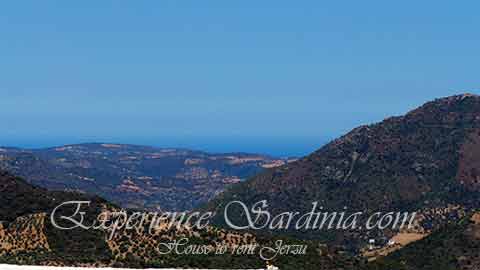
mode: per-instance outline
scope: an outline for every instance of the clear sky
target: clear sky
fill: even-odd
[[[301,155],[314,150],[331,138],[340,135],[358,125],[378,121],[388,116],[401,114],[433,98],[464,92],[474,92],[479,89],[480,31],[480,1],[196,1],[5,1],[0,4],[0,120],[1,126],[0,145],[38,146],[95,141],[104,141],[188,147],[213,151],[239,151],[264,152],[279,155]]]

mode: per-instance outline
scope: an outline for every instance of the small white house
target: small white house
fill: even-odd
[[[275,266],[271,265],[268,265],[266,270],[279,270],[279,268]]]
[[[374,250],[375,248],[375,239],[369,239],[369,243],[368,241],[369,245],[369,250]]]

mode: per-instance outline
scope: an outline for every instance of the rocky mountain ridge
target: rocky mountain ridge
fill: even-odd
[[[389,118],[379,123],[359,127],[339,138],[334,140],[315,152],[295,162],[268,170],[245,182],[235,185],[208,204],[207,209],[223,212],[226,204],[233,200],[240,200],[250,206],[261,200],[266,200],[269,204],[270,213],[295,212],[306,213],[312,208],[312,202],[317,202],[325,209],[331,211],[341,211],[346,208],[351,212],[361,211],[365,213],[400,211],[414,211],[422,214],[436,211],[437,217],[423,223],[423,230],[433,230],[444,225],[439,221],[461,216],[461,213],[473,211],[479,207],[478,162],[480,158],[480,96],[466,94],[439,99],[427,103],[403,116]],[[391,237],[396,231],[368,232],[338,232],[308,231],[306,232],[291,232],[295,237],[310,238],[318,238],[328,242],[360,248],[367,246],[369,239]],[[450,205],[460,206],[451,212],[437,211],[434,209],[449,209]],[[239,211],[237,223],[244,222],[244,217]],[[217,220],[217,224],[223,226],[222,220]]]

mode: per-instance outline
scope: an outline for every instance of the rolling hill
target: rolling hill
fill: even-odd
[[[123,227],[111,235],[111,229],[89,229],[77,228],[69,230],[61,230],[52,223],[51,216],[53,210],[64,201],[91,201],[90,206],[81,209],[85,212],[85,224],[92,224],[100,213],[115,213],[122,209],[98,197],[77,193],[58,191],[48,191],[42,188],[32,186],[22,179],[0,170],[0,252],[0,264],[40,265],[49,266],[103,267],[154,268],[213,268],[217,269],[262,268],[265,264],[258,254],[238,255],[233,252],[237,246],[249,245],[274,246],[277,240],[287,241],[291,244],[306,244],[311,245],[306,254],[296,256],[292,255],[276,257],[275,263],[285,269],[336,269],[340,269],[346,265],[352,265],[356,262],[347,256],[335,256],[327,249],[319,250],[316,243],[299,241],[294,239],[267,238],[244,232],[235,232],[209,226],[203,229],[186,226],[170,228],[159,222],[152,232],[147,226],[135,227],[131,229]],[[162,243],[170,243],[187,238],[190,244],[214,247],[218,245],[226,245],[228,252],[222,254],[193,254],[161,253]],[[65,216],[71,216],[75,211],[75,207],[71,208],[62,208],[60,213]],[[72,223],[57,218],[58,224],[67,227]],[[152,216],[147,216],[150,221]]]
[[[124,207],[153,210],[189,210],[209,200],[222,191],[228,186],[241,181],[267,168],[281,165],[289,161],[263,155],[239,153],[219,154],[210,154],[205,152],[182,149],[168,149],[134,145],[91,143],[39,149],[0,148],[0,167],[16,175],[21,176],[31,183],[52,190],[63,190],[89,193],[98,195]]]

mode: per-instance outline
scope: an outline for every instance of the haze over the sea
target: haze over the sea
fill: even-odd
[[[456,5],[432,0],[422,1],[374,2],[353,1],[349,3],[314,1],[228,1],[211,3],[203,1],[75,1],[11,1],[3,3],[0,12],[1,59],[0,66],[0,122],[2,126],[0,144],[36,147],[97,141],[154,145],[168,147],[185,147],[217,152],[237,151],[260,152],[278,155],[304,155],[316,149],[327,141],[359,125],[379,121],[388,116],[400,115],[434,98],[478,90],[479,80],[478,71],[480,40],[478,29],[480,3],[472,1],[467,5]]]

